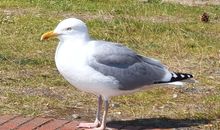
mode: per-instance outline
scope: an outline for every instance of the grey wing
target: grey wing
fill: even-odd
[[[99,42],[101,43],[97,42],[95,49],[95,51],[90,61],[89,60],[89,65],[94,69],[107,76],[111,76],[118,80],[120,84],[119,90],[131,90],[136,89],[145,85],[149,85],[154,83],[156,82],[160,82],[161,80],[164,76],[166,72],[165,73],[165,68],[158,62],[142,56],[138,55],[134,52],[126,47],[119,44],[116,44],[108,42]]]

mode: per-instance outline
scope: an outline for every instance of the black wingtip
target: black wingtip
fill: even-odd
[[[193,75],[185,73],[173,73],[175,72],[171,73],[172,75],[172,77],[170,81],[171,82],[179,81],[187,79],[193,78]]]
[[[155,82],[154,84],[168,83],[173,82],[180,81],[193,78],[193,75],[192,74],[182,73],[171,72],[172,76],[170,80],[169,81],[165,81]]]

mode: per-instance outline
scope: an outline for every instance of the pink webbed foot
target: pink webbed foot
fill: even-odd
[[[76,127],[81,128],[97,128],[99,126],[99,122],[95,122],[93,123],[81,123]]]
[[[112,129],[101,127],[103,126],[101,126],[96,128],[93,128],[89,129],[91,128],[87,129],[83,129],[86,130],[110,130]]]

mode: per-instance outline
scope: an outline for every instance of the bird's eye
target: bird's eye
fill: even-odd
[[[65,29],[68,31],[73,30],[71,29],[73,28],[69,27]]]

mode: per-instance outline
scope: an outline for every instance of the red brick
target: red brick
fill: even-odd
[[[61,126],[60,130],[75,130],[77,126],[77,125],[80,123],[76,121],[72,121],[66,124],[62,127]]]
[[[65,124],[69,122],[70,121],[64,120],[54,120],[50,122],[44,125],[43,125],[36,130],[54,130],[61,127]]]
[[[0,124],[2,124],[18,116],[7,115],[3,115],[5,116],[0,116]]]
[[[53,120],[54,119],[48,118],[42,118],[38,117],[36,118],[35,118],[32,120],[20,126],[17,130],[31,130],[41,126],[42,125],[47,123]]]
[[[33,118],[28,117],[30,118],[19,117],[17,117],[15,118],[11,120],[10,120],[2,125],[1,124],[0,129],[8,130],[6,129],[10,130],[8,129],[14,129],[18,127],[20,125],[32,119]]]

